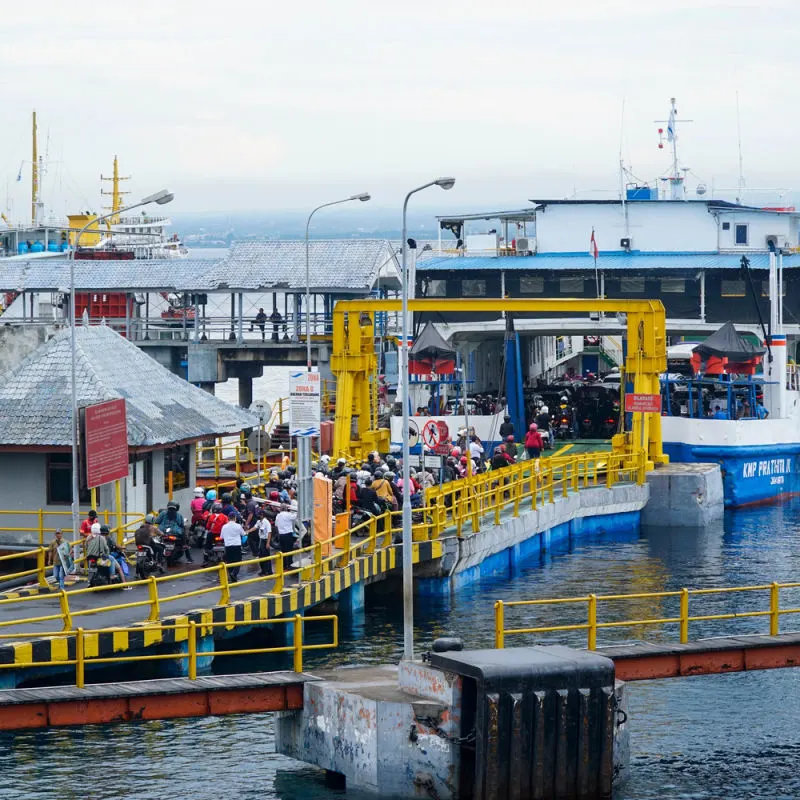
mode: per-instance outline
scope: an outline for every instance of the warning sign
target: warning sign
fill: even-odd
[[[124,399],[118,399],[86,407],[83,411],[83,434],[86,487],[93,488],[126,477],[128,473],[128,443],[126,417],[126,404]]]
[[[419,440],[419,430],[415,421],[409,420],[408,437],[409,435],[409,447],[412,448],[418,444]]]
[[[439,427],[435,421],[430,421],[425,424],[422,433],[423,444],[426,448],[431,449],[435,448],[441,441],[441,433]]]
[[[625,412],[655,413],[661,413],[661,396],[658,394],[641,394],[629,393],[625,395]]]

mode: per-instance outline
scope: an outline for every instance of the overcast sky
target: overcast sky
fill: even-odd
[[[4,99],[0,138],[0,207],[10,193],[16,218],[24,214],[31,189],[28,165],[16,182],[21,160],[30,158],[30,110],[38,110],[42,149],[49,133],[51,166],[44,185],[49,205],[57,212],[99,206],[99,172],[109,172],[115,152],[136,196],[167,186],[176,194],[175,211],[304,208],[367,189],[382,208],[400,205],[404,191],[437,176],[453,174],[459,182],[449,194],[434,189],[414,202],[448,212],[467,207],[523,206],[530,197],[580,195],[617,186],[621,129],[624,157],[639,177],[651,178],[667,169],[667,150],[658,151],[655,120],[667,117],[669,97],[677,96],[679,114],[695,121],[681,129],[682,161],[711,186],[735,186],[738,167],[736,95],[739,91],[745,177],[749,186],[800,187],[797,150],[800,4],[795,0],[564,0],[402,0],[141,0],[131,3],[6,0],[0,32],[0,95]]]

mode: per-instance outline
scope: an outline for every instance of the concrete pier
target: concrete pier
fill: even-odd
[[[504,800],[559,797],[589,800],[611,797],[612,784],[621,781],[627,768],[628,748],[623,684],[615,683],[613,662],[601,656],[558,646],[430,654],[431,663],[403,662],[399,665],[317,672],[320,681],[304,685],[303,711],[282,714],[277,724],[276,747],[280,753],[318,766],[337,776],[339,785],[388,798],[436,797],[440,800]]]
[[[661,465],[647,474],[647,482],[650,488],[650,499],[642,513],[642,524],[677,527],[702,527],[717,519],[721,518],[724,512],[724,496],[721,470],[719,464],[703,463],[672,463]]]

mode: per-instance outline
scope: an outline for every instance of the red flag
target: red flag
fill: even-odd
[[[592,230],[590,241],[590,245],[589,254],[596,260],[599,255],[599,250],[596,242],[594,229]]]

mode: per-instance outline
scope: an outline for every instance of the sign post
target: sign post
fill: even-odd
[[[83,476],[86,488],[92,488],[124,478],[128,477],[128,442],[125,399],[117,399],[82,408],[84,454],[85,470]]]
[[[625,398],[625,412],[640,413],[643,415],[649,413],[661,414],[661,394],[626,393]],[[645,433],[644,416],[641,421],[641,440],[640,445],[643,450],[646,450]]]
[[[321,382],[319,372],[298,371],[290,374],[290,420],[289,427],[290,437],[297,438],[298,452],[297,474],[298,478],[298,513],[301,520],[307,523],[312,544],[314,540],[314,500],[313,479],[311,473],[311,450],[312,436],[320,437],[321,417],[320,403],[321,393]]]

